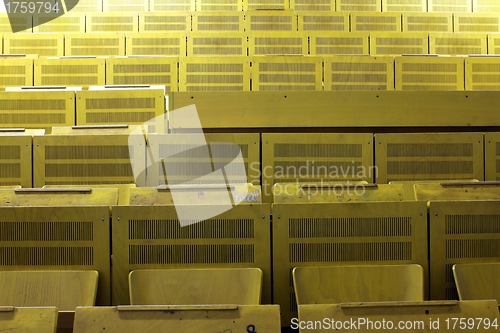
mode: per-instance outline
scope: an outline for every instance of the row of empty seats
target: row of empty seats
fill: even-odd
[[[24,57],[5,58],[0,63],[0,87],[12,90],[24,86],[24,90],[35,91],[35,86],[79,86],[86,89],[90,86],[107,85],[163,85],[168,93],[175,91],[225,91],[336,90],[442,90],[500,90],[500,57],[420,56],[340,56],[259,56],[209,57],[160,57],[66,58],[28,59]]]
[[[402,13],[392,12],[388,13],[346,12],[341,13],[317,11],[313,12],[288,10],[290,11],[258,11],[238,12],[234,11],[204,12],[185,12],[125,13],[77,14],[71,12],[60,17],[51,20],[37,15],[18,18],[12,27],[16,32],[31,33],[51,32],[78,33],[91,33],[114,32],[131,33],[136,32],[147,33],[170,32],[249,32],[270,31],[301,32],[324,31],[351,32],[464,32],[500,32],[500,14],[422,13]],[[8,20],[0,17],[0,32],[6,33],[11,32]]]
[[[115,129],[98,126],[88,126],[91,128],[54,128],[51,135],[45,135],[43,130],[4,129],[0,131],[0,164],[2,168],[0,175],[0,186],[42,187],[46,185],[135,184],[142,186],[157,186],[172,182],[189,181],[200,183],[210,182],[204,176],[220,166],[230,163],[241,153],[244,168],[241,172],[227,173],[226,178],[232,182],[262,185],[264,202],[272,202],[272,188],[275,183],[284,182],[294,183],[307,181],[324,182],[340,180],[376,182],[382,184],[394,181],[449,179],[499,180],[500,132],[475,133],[419,133],[363,134],[345,133],[341,134],[325,133],[321,134],[251,133],[206,133],[202,139],[213,146],[210,155],[200,149],[174,156],[174,152],[188,143],[195,144],[200,136],[191,134],[175,134],[141,133],[136,141],[133,131],[140,128],[133,126]],[[225,180],[210,180],[219,183]]]
[[[408,192],[404,183],[373,186],[363,183],[339,184],[309,184],[283,192],[275,191],[276,202],[272,205],[255,202],[244,202],[225,212],[197,223],[181,227],[178,208],[172,204],[172,189],[123,187],[120,194],[129,200],[129,205],[117,205],[120,191],[107,188],[62,188],[1,190],[0,225],[3,235],[0,244],[2,270],[61,270],[90,269],[99,271],[98,305],[130,303],[127,279],[129,272],[137,269],[258,267],[263,271],[262,303],[280,304],[283,322],[289,321],[297,310],[291,272],[295,267],[361,264],[417,264],[423,267],[423,298],[436,300],[457,299],[452,270],[453,264],[498,261],[496,250],[500,237],[498,226],[500,184],[468,181],[456,183],[435,182],[408,184],[418,201],[405,199]],[[210,202],[210,192],[222,197],[226,191],[216,191],[208,185],[182,189],[190,198],[189,211],[200,210],[206,212],[218,205]],[[143,287],[160,290],[153,285]],[[274,282],[274,292],[271,286],[271,275]],[[269,216],[273,216],[272,231]]]
[[[271,2],[260,0],[229,0],[225,1],[201,0],[128,0],[125,3],[111,0],[81,0],[71,10],[75,12],[133,12],[148,11],[152,12],[163,11],[202,11],[225,10],[239,11],[244,10],[283,10],[287,9],[302,10],[333,11],[343,12],[341,11],[400,12],[477,12],[481,13],[500,12],[500,7],[495,0],[415,0],[409,1],[387,0],[328,0],[320,2],[309,0],[302,1],[292,0],[280,0]]]
[[[212,56],[299,55],[411,55],[425,54],[454,55],[499,54],[500,34],[474,33],[470,34],[444,33],[365,33],[321,32],[310,33],[288,32],[278,32],[270,33],[258,32],[250,34],[231,32],[221,35],[217,33],[97,33],[73,34],[51,33],[29,34],[4,34],[2,39],[3,53],[7,55],[31,54],[39,57],[78,56]]]

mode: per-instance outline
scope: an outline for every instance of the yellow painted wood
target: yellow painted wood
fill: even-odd
[[[496,132],[486,132],[485,135],[485,179],[490,181],[495,180],[500,180],[500,170],[497,166],[500,162],[500,133]]]
[[[453,13],[431,13],[423,12],[421,13],[402,13],[402,32],[453,32]]]
[[[104,85],[106,80],[105,73],[105,59],[93,57],[84,58],[68,58],[63,57],[52,59],[34,59],[34,85],[39,86],[72,86],[87,87],[93,85]]]
[[[277,31],[275,32],[270,31],[266,32],[254,32],[248,36],[248,53],[250,56],[261,55],[308,55],[308,34],[304,32],[289,32]]]
[[[272,204],[273,220],[273,271],[274,281],[280,281],[274,284],[274,302],[280,305],[283,323],[290,323],[291,318],[297,318],[297,308],[292,281],[292,270],[296,267],[316,266],[389,265],[418,264],[424,268],[424,297],[427,298],[428,281],[427,224],[427,208],[425,202],[353,202],[349,203],[314,203]]]
[[[464,55],[483,54],[487,54],[487,42],[486,33],[429,33],[429,54],[450,55]]]
[[[259,268],[263,271],[262,303],[270,304],[271,296],[270,206],[266,204],[255,204],[249,205],[238,205],[223,213],[207,220],[182,227],[179,222],[176,209],[173,205],[125,206],[113,206],[113,233],[112,237],[113,251],[113,304],[129,304],[128,273],[133,270],[157,269]],[[194,214],[199,211],[207,212],[215,207],[204,205],[192,205],[187,206]]]
[[[414,191],[416,200],[421,201],[446,200],[454,200],[458,201],[467,200],[500,200],[500,183],[494,182],[484,182],[472,180],[464,181],[451,181],[445,181],[430,183],[416,183],[414,186]]]
[[[322,84],[323,60],[320,56],[300,56],[294,55],[274,56],[269,55],[265,56],[251,56],[252,65],[251,69],[252,79],[252,91],[319,91],[323,90]]]
[[[391,181],[443,179],[453,180],[460,179],[473,179],[484,180],[484,142],[482,133],[459,133],[425,133],[375,134],[375,157],[377,169],[376,183],[387,183]]]
[[[336,11],[340,12],[341,11],[345,11],[349,12],[356,11],[361,11],[380,12],[382,9],[382,0],[336,0]]]
[[[134,270],[129,275],[130,305],[160,305],[164,304],[173,305],[220,304],[255,305],[260,304],[262,288],[262,271],[257,268],[228,268],[224,269],[166,269]]]
[[[68,206],[64,206],[64,200],[60,199],[63,205],[38,206],[0,207],[0,224],[3,230],[10,230],[0,242],[0,251],[7,254],[0,262],[1,271],[55,271],[94,270],[99,272],[99,288],[97,293],[96,304],[101,305],[110,305],[110,286],[110,207],[102,205],[82,206],[75,202]],[[33,292],[28,293],[34,297],[40,297],[43,293],[40,288],[35,288]],[[33,200],[34,205],[40,200]]]
[[[313,323],[328,318],[333,318],[337,321],[342,322],[353,320],[357,324],[359,319],[365,320],[365,323],[379,323],[382,328],[382,321],[394,323],[394,330],[399,323],[412,323],[411,327],[401,329],[407,332],[417,333],[422,332],[431,332],[446,327],[446,322],[450,323],[450,331],[453,326],[452,322],[457,319],[457,326],[460,318],[488,318],[490,326],[481,326],[473,331],[484,333],[490,332],[496,328],[491,325],[494,321],[498,322],[498,309],[495,302],[491,301],[465,301],[457,302],[443,301],[401,302],[383,302],[344,304],[308,304],[299,306],[299,319]],[[363,324],[357,326],[357,332],[369,333],[374,331],[374,327]],[[333,330],[324,328],[300,330],[302,332],[327,333]]]
[[[77,306],[93,306],[95,302],[98,285],[98,272],[94,270],[82,270],[78,271],[67,270],[63,271],[0,271],[0,287],[3,291],[0,295],[0,306],[10,305],[18,307],[25,307],[56,306],[59,311],[75,311]]]
[[[458,264],[489,262],[500,262],[500,255],[496,250],[500,243],[500,233],[498,229],[498,221],[500,217],[500,206],[497,200],[449,200],[445,196],[436,201],[430,201],[429,206],[430,273],[430,300],[458,299],[458,295],[453,277],[452,266]]]
[[[354,12],[350,14],[350,31],[355,32],[401,32],[402,28],[402,18],[400,12],[388,12],[384,13],[370,12]]]
[[[412,13],[423,12],[427,12],[427,0],[408,0],[404,1],[396,0],[382,0],[382,12],[401,12],[404,14],[408,12]]]
[[[59,126],[51,128],[51,135],[129,135],[138,131],[140,131],[146,134],[148,130],[148,126],[142,125],[115,124],[114,124],[109,125],[99,125],[67,126]]]
[[[238,0],[197,0],[196,3],[196,12],[227,11],[238,12],[242,12],[243,8],[243,2]]]
[[[427,0],[428,4],[428,12],[436,12],[457,13],[468,13],[472,12],[472,0]]]
[[[64,56],[64,35],[61,33],[35,33],[31,34],[21,33],[9,34],[5,33],[3,37],[3,53],[10,54],[37,54],[41,57],[45,57]]]
[[[489,56],[475,56],[477,57],[470,56],[465,59],[465,90],[500,90],[500,57],[493,55]]]
[[[247,56],[247,36],[242,32],[229,32],[222,34],[218,32],[197,32],[195,31],[187,35],[187,56],[220,56],[222,55],[227,56]]]
[[[370,53],[369,48],[369,33],[341,32],[332,32],[326,31],[324,32],[311,32],[309,37],[310,41],[310,49],[309,51],[311,55],[321,55],[325,56],[336,55],[367,55]]]
[[[97,184],[97,185],[86,186],[70,185],[46,185],[42,188],[62,188],[60,189],[69,188],[91,188],[94,194],[96,189],[114,189],[118,190],[118,199],[114,201],[113,206],[114,204],[123,205],[128,205],[129,201],[130,191],[136,188],[136,184],[107,184],[101,185]],[[101,202],[99,200],[99,205]]]
[[[52,32],[59,33],[63,32],[84,33],[85,31],[85,16],[80,13],[74,13],[75,7],[71,10],[72,11],[60,16],[56,18],[52,15],[45,17],[39,14],[33,16],[33,32]],[[79,1],[77,5],[78,6],[82,1]]]
[[[245,14],[245,31],[248,33],[268,31],[280,31],[297,32],[297,17],[294,11],[289,10],[271,11],[259,11],[247,11]]]
[[[52,91],[54,92],[31,91],[27,93],[24,91],[9,91],[7,92],[0,92],[0,116],[2,127],[13,128],[13,127],[28,128],[34,128],[38,129],[43,128],[48,131],[53,126],[70,126],[75,124],[75,108],[74,104],[75,98],[75,91]]]
[[[424,55],[420,56],[399,56],[395,57],[395,90],[437,90],[441,91],[450,90],[464,90],[465,85],[464,78],[465,57],[452,57]]]
[[[451,181],[441,180],[420,180],[416,181],[393,181],[389,182],[389,185],[403,186],[403,189],[405,200],[409,200],[411,201],[416,200],[416,196],[414,187],[416,184],[431,183],[436,183],[449,182]],[[456,180],[456,182],[466,182],[477,181],[479,180],[474,180],[468,179],[470,180]]]
[[[465,33],[478,32],[500,32],[500,14],[488,14],[466,13],[460,14],[454,13],[454,32],[461,32]]]
[[[250,57],[246,56],[226,56],[222,57],[206,56],[191,56],[180,58],[179,66],[179,91],[250,91],[251,72],[250,63]],[[203,51],[201,47],[193,47],[193,51],[196,48],[200,53],[204,53],[210,49],[208,47]],[[211,46],[215,48],[216,44]]]
[[[394,57],[388,56],[347,55],[343,56],[338,56],[324,57],[324,90],[373,90],[377,91],[386,90],[394,90]]]
[[[213,204],[211,205],[223,204],[228,198],[229,190],[235,201],[240,201],[240,204],[250,204],[261,203],[261,190],[260,186],[255,186],[251,184],[240,184],[242,183],[229,186],[225,185],[212,184],[202,185],[185,185],[159,186],[155,188],[150,187],[144,188],[139,187],[130,189],[126,205],[135,206],[160,205],[174,205],[174,200],[171,192],[174,188],[176,192],[176,198],[180,198],[180,202],[188,202],[192,204]]]
[[[220,174],[209,174],[227,166],[240,154],[245,164],[246,176],[244,172],[240,173],[237,169],[232,173],[226,173],[224,181],[235,185],[239,183],[243,186],[242,191],[247,192],[245,183],[260,184],[260,135],[255,133],[207,133],[202,136],[195,134],[148,134],[148,140],[149,144],[147,157],[148,173],[147,186],[155,186],[167,184],[178,184],[189,181],[193,184],[213,184],[221,182]],[[180,147],[184,147],[185,153],[180,152],[172,156],[173,152]],[[166,163],[171,163],[166,170]]]
[[[495,0],[473,0],[473,12],[482,13],[493,13],[491,12],[499,13],[500,11],[500,3],[499,3]]]
[[[458,264],[453,265],[453,274],[460,300],[484,300],[495,299],[500,306],[500,287],[498,283],[500,279],[500,263],[488,262],[482,263]]]
[[[139,12],[139,33],[175,32],[184,32],[191,31],[191,14],[188,12],[177,12],[174,11],[170,12]]]
[[[149,9],[150,12],[172,12],[170,11],[179,12],[195,12],[195,0],[150,0]]]
[[[220,11],[216,11],[194,12],[192,15],[192,30],[196,32],[224,31],[225,32],[244,31],[244,13],[241,11],[222,10]],[[196,5],[205,7],[210,6],[219,7],[218,5],[198,3]],[[220,7],[223,9],[225,4],[221,4]],[[235,7],[238,3],[234,3]],[[234,4],[226,4],[230,6]],[[238,4],[241,6],[241,3]]]
[[[32,187],[32,155],[30,151],[32,148],[32,136],[25,131],[20,132],[0,132],[0,166],[2,170],[0,181],[0,185],[5,186],[10,186],[19,185],[23,187]]]
[[[405,32],[399,33],[389,33],[375,32],[370,34],[370,55],[394,55],[417,54],[428,54],[429,52],[428,42],[429,38],[427,33],[409,33]]]
[[[395,301],[422,301],[424,296],[424,283],[423,270],[421,266],[415,265],[376,265],[342,266],[297,267],[293,271],[294,288],[298,305],[307,304],[334,304],[350,302],[372,302]]]
[[[363,202],[386,201],[399,201],[412,200],[405,197],[404,188],[402,184],[396,185],[366,183],[365,181],[357,182],[345,181],[347,182],[304,183],[278,183],[273,186],[273,203],[285,204],[306,203],[334,203]]]
[[[126,56],[186,56],[186,34],[183,32],[169,32],[168,34],[164,33],[126,33]]]
[[[500,126],[500,117],[496,111],[500,101],[498,92],[476,91],[461,92],[457,91],[442,92],[396,91],[321,91],[299,92],[252,92],[173,92],[169,97],[169,111],[196,103],[197,110],[203,128],[297,128],[314,127],[318,128],[335,127],[404,127],[427,126],[433,127],[448,126]],[[170,116],[170,129],[189,128],[189,124],[183,124],[180,119]],[[212,117],[215,113],[219,117]],[[268,110],[273,110],[272,115]]]
[[[293,10],[298,11],[300,16],[300,12],[309,11],[323,12],[323,14],[329,15],[330,13],[335,12],[335,0],[318,1],[314,0],[290,0],[290,9]]]
[[[149,0],[103,0],[103,12],[136,12],[134,13],[141,12],[147,12],[149,9]]]
[[[289,5],[290,0],[275,0],[271,1],[259,0],[243,0],[243,11],[270,10],[288,10],[290,7],[290,3]]]
[[[14,328],[25,333],[55,333],[56,331],[58,319],[58,312],[56,307],[17,307],[9,309],[2,309],[0,306],[0,330],[10,331]]]
[[[105,33],[71,33],[65,34],[64,42],[65,52],[66,56],[125,56],[125,38],[124,33],[118,32],[117,33],[111,32]],[[87,18],[87,24],[89,19]]]
[[[0,202],[0,206],[12,207],[21,206],[69,206],[76,205],[80,206],[93,205],[106,205],[110,207],[117,204],[118,200],[118,191],[112,188],[98,189],[92,189],[88,187],[72,188],[65,188],[53,187],[44,189],[40,188],[24,188],[17,190],[1,190],[2,198]]]
[[[132,306],[127,311],[126,307],[83,307],[77,308],[75,318],[74,333],[80,333],[105,329],[109,333],[128,332],[135,332],[139,331],[144,333],[169,332],[197,333],[209,330],[216,332],[245,332],[253,329],[257,332],[268,333],[280,332],[279,307],[276,305],[255,305],[253,306],[240,306],[236,308],[224,309],[217,308],[211,309],[201,309],[197,306],[178,310],[166,310],[153,307],[149,310],[143,307]]]
[[[104,12],[102,13],[94,13],[86,14],[86,32],[96,33],[115,32],[125,33],[126,32],[131,33],[139,31],[139,26],[138,13],[116,12]],[[122,6],[124,5],[122,2]]]
[[[71,10],[71,12],[78,13],[82,13],[82,15],[89,13],[102,12],[103,6],[103,0],[79,0],[75,7]]]
[[[33,86],[33,59],[21,58],[3,58],[0,63],[0,87],[5,88],[5,87],[20,86]]]
[[[5,13],[0,13],[0,33],[13,33],[13,27],[15,31],[21,33],[32,33],[32,22],[33,16],[25,14],[17,15],[17,17],[14,17],[14,24],[10,21],[9,16]]]
[[[322,11],[301,11],[303,10],[297,12],[298,22],[298,31],[304,31],[308,32],[313,31],[326,31],[349,32],[349,13],[341,13]],[[319,4],[313,4],[312,2],[311,7],[316,5],[321,6],[325,5],[323,3]],[[298,6],[300,7],[307,6],[307,4]]]

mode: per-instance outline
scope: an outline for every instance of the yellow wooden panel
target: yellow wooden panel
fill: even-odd
[[[454,201],[483,200],[500,200],[500,182],[494,181],[479,181],[471,179],[458,181],[447,181],[421,182],[415,182],[413,187],[415,200],[428,202],[433,201],[445,200]]]
[[[24,58],[16,58],[8,59],[10,58],[1,59],[0,64],[0,87],[17,86],[33,86],[33,59],[28,59]]]
[[[496,33],[492,33],[494,34],[488,34],[488,54],[500,54],[500,34]]]
[[[283,204],[274,204],[272,208],[273,218],[273,256],[274,302],[280,305],[282,322],[290,322],[291,318],[297,317],[297,308],[292,280],[292,271],[294,267],[315,266],[387,264],[385,265],[419,264],[428,273],[427,228],[427,208],[425,202],[353,202],[355,203]]]
[[[394,90],[394,57],[388,56],[366,56],[362,55],[358,56],[355,55],[351,56],[337,56],[324,58],[324,90]]]
[[[452,33],[444,34],[430,33],[429,36],[429,53],[433,54],[448,55],[459,55],[482,54],[487,54],[487,43],[486,34],[477,33],[477,34]]]
[[[148,154],[147,164],[150,168],[148,173],[147,186],[153,186],[168,184],[177,184],[188,181],[192,184],[207,183],[220,183],[220,175],[211,176],[210,174],[232,162],[240,151],[245,166],[246,174],[226,175],[226,182],[260,184],[260,136],[255,133],[208,133],[204,135],[207,144],[211,146],[209,155],[205,150],[195,149],[199,144],[199,135],[181,134],[149,134],[148,139],[152,153]],[[180,151],[181,147],[185,153],[180,153],[172,156],[171,151]],[[151,157],[156,157],[162,160],[154,161]],[[165,170],[170,171],[167,175]]]
[[[41,57],[54,56],[64,56],[64,35],[55,33],[37,33],[29,34],[17,33],[15,34],[4,34],[3,38],[4,40],[4,53],[9,54],[37,54]]]
[[[188,12],[140,12],[139,15],[139,32],[144,33],[148,32],[152,33],[157,32],[174,32],[191,31],[191,14]]]
[[[284,91],[301,90],[305,91],[318,90],[323,90],[322,83],[322,57],[316,56],[252,56],[252,91]]]
[[[371,13],[367,12],[361,13],[351,13],[350,18],[351,16],[350,27],[352,32],[401,32],[402,24],[402,20],[401,13],[395,13],[391,12],[383,13]]]
[[[207,56],[211,55],[238,56],[247,56],[247,38],[244,33],[236,32],[227,33],[203,32],[193,32],[188,34],[187,43],[187,56]]]
[[[269,134],[262,134],[262,170],[266,170],[262,176],[262,188],[264,202],[272,202],[272,187],[275,183],[304,182],[325,182],[350,180],[357,181],[361,180],[370,182],[374,179],[372,134]]]
[[[186,33],[174,32],[170,33],[126,33],[126,56],[151,55],[157,56],[161,55],[168,56],[186,56]]]
[[[289,5],[290,0],[243,0],[243,9],[244,11],[255,10],[286,10],[290,8],[290,3]]]
[[[243,2],[238,0],[196,0],[196,12],[209,11],[237,11],[242,12],[243,8]]]
[[[481,13],[485,13],[500,12],[500,3],[496,0],[473,0],[473,12]]]
[[[417,12],[427,12],[427,0],[407,0],[403,1],[399,0],[382,0],[382,12],[402,12],[403,14],[406,12],[416,13]]]
[[[456,13],[463,13],[472,12],[472,0],[428,0],[428,12],[435,12]]]
[[[469,57],[465,58],[465,90],[500,90],[500,58],[496,56],[488,56],[484,57]]]
[[[149,9],[149,0],[103,0],[103,12],[135,12],[133,13],[142,12],[147,12]]]
[[[482,263],[478,264],[474,263],[468,264],[457,264],[453,266],[453,274],[460,300],[480,300],[491,299],[500,300],[500,289],[496,283],[500,274],[500,263]]]
[[[31,152],[32,146],[32,137],[25,132],[17,132],[17,136],[7,135],[0,131],[0,186],[8,186],[19,185],[22,187],[32,187],[32,156]]]
[[[307,12],[301,11],[297,13],[298,17],[298,31],[330,31],[349,32],[349,14],[347,13],[324,12],[320,11],[312,12]]]
[[[48,17],[44,17],[40,15],[34,15],[33,20],[33,32],[62,32],[85,33],[85,15],[73,13],[73,9],[71,12],[58,17],[54,19],[53,16]]]
[[[417,54],[429,54],[428,41],[428,35],[421,33],[374,33],[370,35],[370,55],[383,55],[385,54],[390,55]]]
[[[391,181],[408,180],[451,179],[484,179],[484,158],[483,137],[482,133],[428,133],[422,134],[407,133],[403,134],[375,134],[375,157],[377,168],[377,183],[387,183]]]
[[[91,188],[94,193],[94,189],[118,189],[118,198],[117,205],[129,205],[129,194],[131,190],[137,186],[134,184],[101,184],[103,185],[96,184],[91,185],[46,185],[42,188],[87,188],[85,189]],[[53,130],[52,134],[55,131]]]
[[[13,17],[14,22],[12,23],[6,13],[0,13],[0,33],[10,33],[14,32],[27,33],[32,33],[32,15],[18,15],[17,17]]]
[[[39,91],[19,92],[10,91],[8,92],[0,92],[0,121],[1,127],[5,127],[44,128],[49,130],[53,126],[75,125],[75,93],[72,91],[43,92]]]
[[[195,0],[150,0],[150,4],[149,9],[150,12],[164,12],[179,11],[184,12],[195,11]]]
[[[351,33],[347,32],[343,33],[317,32],[312,32],[310,35],[310,55],[325,55],[323,56],[331,55],[369,55],[369,33]]]
[[[86,15],[86,32],[91,32],[95,33],[102,32],[139,32],[139,25],[138,13],[92,13]]]
[[[377,12],[381,12],[382,8],[382,0],[336,0],[336,11],[341,12],[364,11]]]
[[[500,133],[496,132],[486,132],[485,135],[485,180],[500,180]]]
[[[147,86],[139,87],[123,88],[119,86],[116,88],[111,87],[100,90],[95,90],[81,91],[77,92],[76,111],[77,125],[129,124],[142,124],[165,113],[165,92],[161,89],[151,88]],[[153,133],[155,128],[149,128]]]
[[[500,97],[497,91],[319,91],[298,91],[280,92],[264,91],[252,92],[174,92],[169,96],[170,110],[192,105],[195,100],[201,124],[204,128],[233,129],[292,128],[316,127],[328,131],[333,127],[433,127],[500,126],[500,120],[497,113]],[[173,116],[170,120],[171,128],[192,128],[191,124]],[[303,115],[306,109],[307,116]]]
[[[252,33],[248,39],[248,53],[250,56],[259,55],[308,55],[308,37],[306,33],[268,32],[267,33],[261,32],[259,33]]]
[[[79,86],[81,87],[93,85],[105,85],[105,58],[100,58],[90,57],[88,58],[68,58],[34,59],[34,85],[39,86]]]
[[[201,222],[181,227],[174,205],[150,206],[113,206],[113,233],[112,237],[113,251],[113,304],[129,304],[128,282],[127,280],[129,272],[136,269],[167,268],[232,268],[257,267],[263,271],[263,284],[262,303],[269,304],[271,300],[271,287],[270,208],[268,204],[254,204],[250,205],[238,205],[214,218],[210,218]],[[209,206],[197,205],[193,209],[208,209]],[[158,228],[161,223],[164,227]]]
[[[0,244],[0,251],[3,255],[0,264],[3,271],[70,270],[96,270],[99,274],[98,288],[96,304],[101,305],[110,304],[110,210],[109,206],[95,204],[91,206],[81,206],[77,200],[72,200],[71,206],[66,205],[63,193],[58,206],[32,207],[0,207],[0,227],[4,230],[12,230],[1,234],[8,234],[12,237],[2,237]]]
[[[402,32],[453,32],[453,14],[449,13],[402,13]]]
[[[246,56],[228,57],[189,57],[181,58],[179,66],[179,91],[250,91],[250,58]]]
[[[500,206],[496,200],[488,201],[431,201],[429,205],[430,265],[431,276],[430,281],[430,300],[457,300],[458,296],[455,286],[452,270],[454,264],[466,263],[499,262],[500,258],[498,251],[500,244]]]
[[[0,330],[11,330],[15,327],[26,333],[52,333],[56,331],[58,318],[58,311],[56,307],[13,307],[9,310],[4,308],[4,311],[0,312]]]
[[[265,332],[280,332],[280,310],[278,305],[251,305],[233,306],[229,305],[215,306],[211,305],[203,306],[182,306],[129,306],[107,307],[78,307],[75,316],[74,333],[80,333],[98,330],[104,330],[112,332],[126,332],[130,330],[135,332],[150,333],[174,331],[172,332],[195,333],[204,331],[208,327],[215,332],[243,332],[255,329]],[[35,333],[30,331],[26,333]]]
[[[440,56],[397,56],[395,59],[395,90],[464,90],[465,85],[464,78],[464,57],[441,57]]]
[[[211,11],[207,12],[196,12],[192,14],[192,30],[195,32],[211,32],[209,31],[233,32],[237,31],[242,32],[244,31],[244,16],[243,12],[229,11]]]
[[[102,12],[103,6],[103,0],[79,0],[75,7],[70,12],[81,13],[84,15],[87,13],[89,13]]]
[[[262,31],[286,31],[293,32],[297,31],[297,18],[295,12],[288,10],[281,10],[279,11],[249,11],[245,13],[245,30],[249,33],[257,32]]]
[[[178,75],[177,66],[179,61],[178,57],[115,57],[106,59],[106,84],[111,85],[135,85],[140,84],[165,86],[167,94],[171,91],[178,91]]]
[[[297,11],[313,11],[334,12],[335,10],[335,0],[290,0],[290,9]]]
[[[125,37],[123,33],[85,33],[83,34],[65,34],[65,56],[125,56]]]
[[[472,32],[500,32],[500,14],[474,14],[470,13],[468,14],[454,14],[454,32],[465,32],[463,33]]]
[[[135,183],[134,175],[132,171],[132,162],[139,167],[144,166],[145,160],[141,160],[141,156],[145,159],[145,152],[128,145],[128,135],[114,135],[110,134],[94,135],[80,135],[48,135],[41,137],[36,137],[34,143],[34,163],[35,167],[34,174],[34,187],[41,187],[47,185],[79,185],[102,184],[128,184]],[[144,185],[145,179],[139,179],[137,183]],[[134,154],[128,153],[130,149]]]

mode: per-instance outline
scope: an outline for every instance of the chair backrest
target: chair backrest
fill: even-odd
[[[423,277],[423,268],[419,265],[362,265],[360,266],[334,266],[312,267],[298,267],[293,270],[293,275],[297,304],[334,304],[348,302],[406,301],[422,301],[424,296]]]
[[[131,305],[171,305],[218,304],[258,305],[260,301],[262,285],[262,271],[258,268],[233,268],[231,269],[157,269],[132,271],[129,276],[130,298]]]
[[[96,297],[98,278],[98,272],[94,270],[78,271],[71,271],[0,271],[0,306],[32,307],[47,306],[56,306],[59,311],[75,311],[77,306],[94,306]]]
[[[500,263],[478,263],[476,264],[455,264],[453,267],[453,273],[460,300],[479,300],[496,299],[500,307]]]

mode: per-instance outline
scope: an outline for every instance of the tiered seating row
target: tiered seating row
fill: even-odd
[[[104,85],[160,85],[165,87],[167,93],[179,91],[187,92],[204,91],[270,91],[297,90],[308,91],[369,90],[377,91],[386,90],[500,90],[500,57],[460,56],[443,57],[433,56],[398,56],[340,55],[336,56],[244,56],[218,57],[197,56],[187,57],[123,57],[105,58],[101,57],[30,59],[23,57],[3,58],[0,62],[0,87],[9,90],[23,86],[29,87],[50,86],[84,87]],[[85,124],[85,121],[79,120],[78,125]],[[116,121],[125,122],[124,118]],[[68,125],[75,124],[71,120]]]
[[[263,0],[228,0],[223,2],[210,0],[128,0],[124,3],[116,0],[82,0],[71,10],[75,12],[129,12],[148,11],[152,12],[161,11],[203,11],[226,10],[238,11],[245,10],[263,10],[267,9],[280,10],[288,9],[326,11],[353,11],[390,12],[394,11],[403,12],[483,12],[500,12],[500,6],[493,0],[458,0],[454,1],[444,0],[419,0],[405,1],[383,0],[328,0],[320,2],[311,0],[302,1],[292,0],[278,0],[270,2]]]
[[[370,12],[335,12],[313,11],[274,10],[270,11],[249,11],[183,12],[97,13],[77,14],[71,12],[55,19],[45,22],[43,16],[23,17],[18,19],[15,32],[36,33],[50,32],[55,33],[92,33],[113,32],[130,33],[139,32],[148,33],[171,32],[252,32],[269,31],[302,32],[325,31],[350,32],[461,32],[471,33],[476,32],[500,32],[500,13],[474,14],[452,12],[446,13],[414,13],[388,12],[384,13]],[[13,31],[7,17],[0,17],[0,33],[8,33]]]

